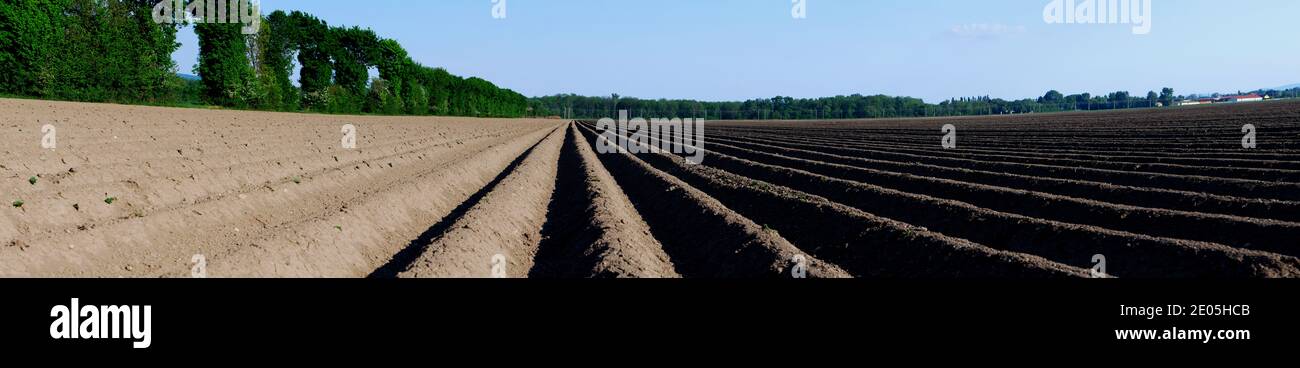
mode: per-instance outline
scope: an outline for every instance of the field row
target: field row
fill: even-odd
[[[1102,160],[1053,162],[1031,156],[994,155],[865,145],[853,134],[832,134],[816,129],[778,134],[761,132],[768,122],[751,127],[724,122],[722,128],[709,130],[705,163],[697,167],[670,164],[679,158],[645,153],[636,157],[699,188],[714,188],[699,172],[728,177],[728,184],[747,183],[755,187],[826,201],[821,207],[838,206],[993,249],[1040,257],[1063,265],[1086,269],[1096,264],[1095,255],[1105,256],[1109,274],[1124,277],[1285,277],[1296,275],[1299,232],[1296,182],[1287,169],[1260,167],[1240,169],[1184,164],[1157,165],[1153,173],[1146,166],[1098,168],[1110,163]],[[723,203],[777,231],[808,252],[822,257],[827,235],[845,236],[844,231],[800,223],[797,219],[816,218],[786,211],[791,205],[774,205],[771,199],[736,197]],[[872,274],[840,262],[843,257],[825,256],[827,260],[859,275]],[[718,198],[732,198],[721,189],[703,189]],[[772,205],[775,215],[764,215],[764,208]],[[872,129],[861,129],[861,136],[872,137]],[[1201,175],[1176,170],[1202,170]]]

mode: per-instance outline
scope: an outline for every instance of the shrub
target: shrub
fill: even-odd
[[[359,96],[356,96],[345,88],[338,85],[333,85],[326,89],[327,97],[327,107],[325,112],[333,114],[357,114],[362,112],[362,108],[363,102]]]

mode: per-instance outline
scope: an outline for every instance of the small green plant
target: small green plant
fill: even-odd
[[[296,184],[300,184],[301,182],[301,178],[299,177],[294,177],[293,179],[292,177],[292,182]]]
[[[103,201],[107,204],[112,205],[118,199],[115,197],[108,197]]]
[[[36,184],[38,180],[36,176],[31,176],[28,181],[31,185],[35,185]]]
[[[22,200],[15,200],[12,204],[13,207],[18,208],[20,208],[26,203]]]
[[[335,229],[339,231],[343,231],[343,228],[340,226],[337,225],[333,227],[335,228]]]

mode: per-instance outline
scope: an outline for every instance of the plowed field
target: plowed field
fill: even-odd
[[[1300,102],[1280,102],[1119,112],[863,121],[748,121],[707,123],[703,163],[695,166],[673,153],[597,153],[601,133],[594,123],[555,120],[345,116],[183,109],[0,99],[0,196],[0,277],[500,277],[579,278],[598,277],[775,278],[1067,278],[1104,276],[1124,278],[1300,278]],[[1257,148],[1241,148],[1245,123],[1257,128]],[[942,147],[943,125],[956,126],[957,147]],[[346,123],[356,127],[355,149],[340,142]],[[46,124],[56,127],[56,147],[42,147]]]

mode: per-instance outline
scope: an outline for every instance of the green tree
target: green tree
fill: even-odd
[[[321,101],[325,89],[332,84],[332,69],[331,52],[333,48],[332,36],[326,23],[306,13],[295,11],[289,14],[289,22],[293,24],[291,35],[297,46],[298,52],[298,61],[301,66],[299,81],[304,98],[304,107],[311,107],[312,103]]]
[[[367,113],[382,113],[391,96],[387,81],[376,78],[371,81],[364,108]]]
[[[159,24],[153,21],[151,11],[155,2],[144,0],[9,0],[0,4],[0,71],[0,91],[37,96],[93,101],[145,102],[175,98],[177,85],[171,54],[179,45],[175,42],[176,26],[171,24]]]
[[[1042,103],[1055,104],[1063,102],[1064,98],[1063,94],[1055,90],[1051,90],[1044,95],[1041,100]]]
[[[234,24],[200,23],[194,27],[199,40],[200,53],[197,71],[204,84],[204,97],[209,103],[225,106],[246,106],[254,93],[252,89],[253,74],[248,57],[246,40],[240,29],[241,25]]]
[[[354,27],[348,28],[335,27],[329,31],[333,34],[334,44],[331,53],[334,63],[334,75],[335,83],[358,95],[364,94],[369,76],[368,67],[376,62],[372,61],[378,58],[377,52],[379,43],[378,38],[371,30]]]
[[[114,0],[102,2],[102,12],[96,15],[103,20],[98,44],[100,52],[92,56],[100,60],[97,70],[99,82],[108,92],[109,99],[119,101],[154,101],[164,94],[165,81],[175,77],[175,66],[170,54],[180,45],[175,40],[176,29],[173,25],[155,23],[151,12],[157,1],[145,0]]]
[[[408,97],[406,105],[407,113],[413,115],[427,115],[429,110],[429,98],[426,88],[422,85],[414,81],[407,81],[407,87],[403,89],[407,92]]]
[[[1165,106],[1173,106],[1175,99],[1175,90],[1166,86],[1162,90],[1159,96],[1160,102]]]
[[[63,55],[60,51],[65,18],[64,13],[69,1],[63,0],[13,0],[0,2],[0,72],[0,92],[33,95],[48,95],[58,66],[52,64],[60,57],[76,57],[80,55]]]
[[[411,61],[406,50],[396,40],[385,39],[378,42],[378,54],[374,63],[378,69],[380,78],[390,81],[394,81],[402,79],[403,75]]]
[[[284,111],[290,111],[298,109],[299,99],[298,92],[292,84],[290,77],[294,67],[293,55],[296,50],[293,25],[288,15],[282,11],[276,11],[265,17],[262,23],[262,29],[256,37],[259,60],[257,70],[258,78],[262,86],[267,92],[267,108]]]

